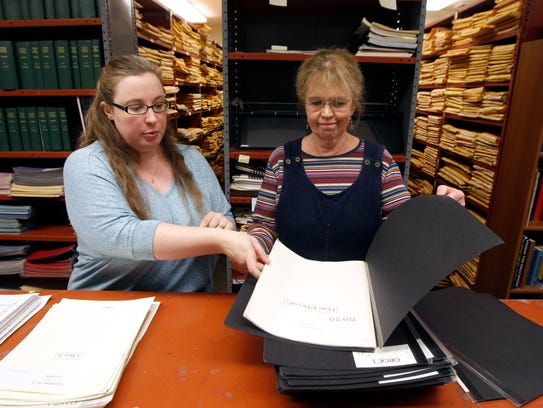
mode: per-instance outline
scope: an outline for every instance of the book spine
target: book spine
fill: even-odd
[[[76,89],[82,89],[81,83],[79,59],[78,50],[78,40],[69,40],[70,57],[72,68],[72,75],[74,87]]]
[[[4,16],[6,20],[18,20],[22,19],[22,14],[21,5],[19,1],[7,0],[2,0],[2,4],[4,13]]]
[[[52,40],[39,40],[41,62],[42,78],[45,87],[49,89],[58,89],[59,87],[56,62],[54,52],[54,44]]]
[[[49,137],[49,133],[46,108],[47,107],[42,106],[38,107],[37,106],[38,121],[40,133],[41,143],[45,151],[51,150],[51,142]]]
[[[50,150],[63,150],[62,138],[61,136],[59,119],[57,107],[46,107],[47,118],[47,122],[49,134],[50,144]]]
[[[61,89],[70,89],[74,88],[73,81],[72,71],[72,67],[70,55],[69,42],[68,40],[55,40],[54,43],[55,53],[57,72],[59,87]]]
[[[6,125],[8,132],[9,139],[10,145],[12,151],[21,151],[23,147],[21,137],[19,124],[17,110],[15,107],[7,107],[4,108],[6,119]]]
[[[29,8],[29,0],[19,0],[18,3],[19,3],[19,7],[21,14],[20,19],[27,20],[31,19],[31,14]]]
[[[94,84],[93,87],[95,86],[100,76],[103,64],[102,52],[101,41],[97,39],[90,40],[92,58],[93,68],[93,80]]]
[[[40,132],[40,128],[37,111],[36,107],[26,107],[27,118],[29,131],[31,142],[31,150],[36,151],[40,151],[44,150],[44,146],[43,146]]]
[[[71,18],[70,4],[70,0],[54,0],[55,14],[56,18],[59,19],[67,19]]]
[[[31,143],[30,134],[27,116],[27,113],[24,107],[17,107],[17,112],[19,124],[21,138],[22,146],[22,150],[27,151],[32,150]]]
[[[95,88],[94,74],[94,70],[92,57],[91,46],[91,40],[81,39],[77,41],[78,47],[79,67],[79,71],[80,75],[81,85],[83,89],[91,89]]]
[[[30,16],[29,18],[32,19],[44,19],[45,17],[45,13],[44,4],[43,0],[27,0],[28,2],[28,8]]]
[[[54,0],[44,0],[43,5],[44,3],[44,7],[45,17],[47,19],[55,19],[56,17]]]
[[[0,107],[0,151],[10,151],[9,137],[6,122],[5,116],[4,109]]]
[[[44,89],[44,84],[42,75],[41,64],[41,57],[40,50],[39,41],[31,41],[30,46],[32,62],[33,71],[35,84],[36,89]]]
[[[72,149],[70,138],[70,134],[68,124],[68,120],[65,107],[59,107],[58,112],[60,131],[62,142],[62,146],[63,150],[67,151],[71,151]]]
[[[16,62],[13,42],[4,40],[0,42],[0,89],[7,90],[12,90],[18,88],[18,82]]]
[[[79,1],[80,5],[80,9],[81,17],[84,18],[98,18],[97,5],[95,0],[81,0]]]
[[[20,85],[21,89],[34,89],[36,88],[34,76],[30,46],[30,41],[15,41],[14,44],[17,63],[16,64],[19,73]]]
[[[79,18],[83,17],[81,12],[82,0],[70,0],[70,5],[71,17],[74,18]]]

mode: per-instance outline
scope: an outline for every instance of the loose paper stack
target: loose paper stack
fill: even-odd
[[[36,293],[23,293],[19,294],[10,294],[0,295],[0,343],[1,343],[18,328],[28,320],[46,304],[50,297],[48,296],[40,296]]]
[[[0,361],[0,406],[36,406],[103,407],[111,401],[124,369],[137,344],[145,332],[158,306],[152,297],[133,300],[113,301],[101,301],[64,299],[54,305],[25,339]]]

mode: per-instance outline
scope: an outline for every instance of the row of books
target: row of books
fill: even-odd
[[[15,41],[4,40],[0,42],[0,89],[6,90],[23,89],[93,89],[100,74],[103,61],[101,42],[99,39],[88,39],[66,40],[55,40]]]
[[[532,189],[532,194],[528,214],[528,218],[525,223],[529,223],[531,221],[543,221],[543,194],[541,194],[541,187],[543,179],[542,175],[543,169],[538,169],[537,174],[536,172],[534,183]]]
[[[23,107],[10,107],[0,108],[0,151],[68,151],[72,149],[69,126],[65,107],[49,106],[41,106],[37,107],[29,106]]]
[[[525,286],[532,286],[543,289],[543,245],[537,245],[535,240],[523,234],[520,250],[517,259],[517,263],[513,277],[512,288],[521,288]]]
[[[71,274],[73,263],[75,259],[75,244],[45,249],[41,248],[32,249],[30,245],[24,245],[0,245],[0,275],[17,275],[26,278],[69,278]]]
[[[11,0],[2,0],[0,3],[0,20],[22,20],[45,19],[91,18],[98,18],[100,14],[99,11],[99,4],[98,0],[19,0],[15,1]]]

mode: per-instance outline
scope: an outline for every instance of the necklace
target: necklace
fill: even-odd
[[[155,168],[151,178],[151,183],[154,184],[155,182],[155,176],[157,172],[160,161],[160,155],[158,155],[158,156]]]

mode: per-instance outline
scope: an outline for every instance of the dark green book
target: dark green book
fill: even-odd
[[[44,1],[42,0],[27,0],[28,4],[29,16],[30,19],[44,19],[45,17]]]
[[[70,4],[70,0],[54,0],[55,11],[55,15],[57,19],[66,19],[71,18]]]
[[[44,0],[43,3],[44,5],[45,19],[54,19],[56,18],[54,0]]]
[[[7,90],[12,90],[18,88],[18,79],[17,72],[16,61],[13,42],[4,40],[5,41],[0,41],[0,89]]]
[[[63,150],[67,151],[71,151],[72,149],[68,124],[68,120],[65,107],[58,107],[58,113],[61,137]]]
[[[29,3],[28,5],[29,0],[20,0],[18,1],[21,13],[21,17],[20,18],[24,20],[28,20],[31,19],[31,16],[29,8]]]
[[[55,54],[54,44],[52,40],[40,40],[39,43],[40,49],[41,63],[42,77],[44,85],[47,89],[58,89],[59,87],[57,72],[57,67],[56,63]]]
[[[81,18],[81,7],[80,5],[82,1],[80,0],[70,0],[70,7],[71,17],[74,18]]]
[[[47,122],[49,134],[50,144],[50,150],[58,151],[63,149],[62,139],[60,131],[60,125],[58,111],[58,107],[46,107],[47,118]]]
[[[2,2],[0,0],[0,20],[4,20],[5,19],[5,15],[4,15]]]
[[[33,71],[35,84],[35,89],[44,89],[44,84],[41,67],[42,67],[39,41],[30,41],[30,47],[32,62]]]
[[[0,151],[10,151],[9,136],[5,118],[4,109],[0,107]]]
[[[83,89],[95,89],[94,70],[92,57],[91,44],[91,40],[81,39],[77,41],[78,46],[79,68],[79,72],[81,83]]]
[[[75,89],[82,89],[81,83],[81,79],[79,71],[80,69],[79,61],[78,44],[78,40],[69,40],[70,56],[71,63],[72,67],[72,72],[73,84]]]
[[[68,40],[55,40],[54,43],[57,72],[58,80],[60,89],[70,89],[74,88],[73,80],[71,59],[70,55],[69,42]]]
[[[29,132],[30,136],[31,144],[31,150],[36,151],[40,151],[44,150],[41,137],[40,130],[40,125],[39,125],[37,109],[36,107],[25,107],[26,112]]]
[[[22,14],[21,5],[20,1],[8,0],[1,0],[2,2],[3,9],[4,13],[4,18],[7,20],[18,20],[22,19]]]
[[[24,107],[16,107],[18,117],[20,133],[22,145],[22,150],[27,151],[32,150],[30,134],[27,117],[27,113]]]
[[[51,141],[49,135],[48,123],[47,116],[46,107],[42,106],[38,107],[37,106],[38,121],[42,147],[43,145],[43,150],[48,151],[46,150],[51,150]]]
[[[34,75],[34,71],[32,63],[31,49],[29,41],[15,41],[14,44],[16,57],[21,89],[35,89],[36,85]]]
[[[5,107],[4,110],[5,114],[6,126],[8,131],[8,135],[10,146],[12,151],[20,151],[23,149],[21,135],[19,125],[17,110],[15,107]]]
[[[91,44],[91,50],[92,56],[93,68],[94,88],[100,76],[103,64],[101,40],[97,39],[90,40]]]
[[[98,16],[97,6],[95,0],[79,0],[80,8],[80,16],[83,18],[97,18]]]

